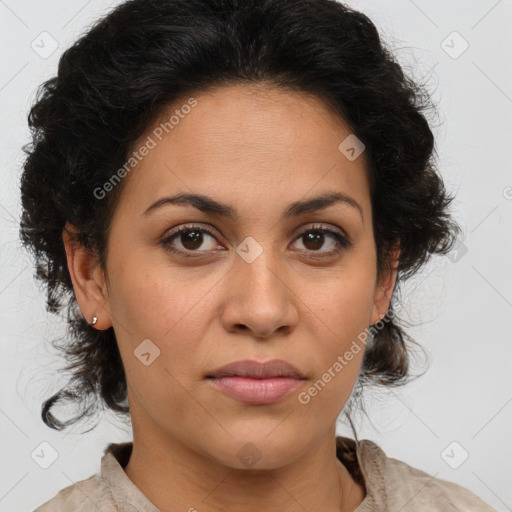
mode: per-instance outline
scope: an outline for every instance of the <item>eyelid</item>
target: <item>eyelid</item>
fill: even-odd
[[[340,228],[330,225],[327,226],[322,224],[315,224],[303,226],[298,230],[300,231],[295,236],[294,240],[298,240],[305,234],[309,232],[318,232],[330,235],[335,238],[338,245],[336,249],[325,251],[301,250],[302,253],[308,253],[310,257],[317,258],[327,257],[340,254],[345,250],[351,248],[353,245],[351,238],[347,235],[345,231]]]
[[[293,236],[298,236],[302,234],[306,231],[315,229],[327,231],[333,231],[338,233],[349,241],[351,241],[349,236],[346,231],[336,226],[328,224],[314,223],[306,223],[300,226],[294,231]],[[167,239],[181,232],[182,231],[191,230],[195,228],[206,231],[211,235],[217,237],[218,230],[206,224],[198,223],[182,224],[163,235],[163,239]]]
[[[195,229],[207,232],[209,234],[217,238],[219,236],[217,230],[210,226],[199,223],[191,223],[189,224],[184,224],[180,225],[165,233],[163,238],[168,239],[182,232],[183,231],[187,231]]]
[[[306,232],[316,230],[332,233],[338,234],[343,237],[348,241],[351,241],[346,231],[334,225],[326,223],[322,224],[323,223],[307,223],[302,225],[295,231],[294,235],[298,236]]]
[[[195,229],[206,232],[215,239],[219,238],[215,229],[207,225],[197,224],[194,223],[190,224],[184,224],[172,229],[171,231],[167,232],[164,235],[161,242],[165,242],[178,236],[181,232],[192,231]],[[200,252],[199,250],[194,252]]]
[[[296,229],[293,236],[295,241],[305,234],[312,231],[320,232],[333,235],[339,245],[337,249],[326,251],[302,250],[298,252],[305,252],[309,253],[313,256],[329,255],[339,253],[344,249],[350,248],[353,244],[350,238],[345,231],[338,227],[329,224],[311,223],[306,223]],[[171,242],[182,232],[192,231],[196,229],[207,233],[218,241],[218,237],[215,229],[207,225],[203,225],[199,223],[192,223],[190,224],[184,224],[175,228],[165,235],[160,243],[168,250],[172,252],[191,257],[200,257],[209,253],[217,252],[220,250],[210,251],[197,251],[177,249],[172,246]]]

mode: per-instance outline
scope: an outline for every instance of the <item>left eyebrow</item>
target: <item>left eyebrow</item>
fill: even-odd
[[[165,205],[172,205],[191,206],[203,212],[224,217],[231,219],[238,219],[238,213],[236,209],[226,204],[219,202],[208,196],[200,194],[190,193],[180,193],[175,195],[162,197],[150,205],[143,213],[143,216]],[[334,192],[325,194],[306,200],[293,202],[284,210],[281,216],[281,220],[299,216],[306,213],[322,210],[337,203],[341,203],[349,205],[358,210],[362,220],[364,221],[363,210],[359,203],[352,197],[346,194],[338,192]]]

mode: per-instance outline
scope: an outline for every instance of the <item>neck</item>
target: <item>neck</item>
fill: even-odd
[[[363,501],[365,494],[364,487],[356,483],[341,462],[336,458],[335,429],[313,449],[306,453],[290,464],[274,469],[239,469],[226,466],[174,439],[148,436],[148,430],[139,431],[134,424],[134,438],[132,454],[124,472],[157,508],[170,512],[181,510],[207,512],[232,511],[235,505],[238,512],[254,512],[262,510],[290,512],[300,508],[304,510],[322,510],[326,512],[340,512],[353,511]]]

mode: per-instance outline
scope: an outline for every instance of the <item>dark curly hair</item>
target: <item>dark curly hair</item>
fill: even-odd
[[[22,214],[19,235],[36,259],[35,277],[46,285],[46,308],[57,315],[66,307],[69,337],[61,347],[68,364],[64,369],[73,371],[68,385],[43,403],[41,416],[47,426],[59,430],[97,412],[99,404],[124,415],[128,415],[126,378],[113,327],[100,332],[89,325],[78,308],[68,268],[62,236],[66,222],[77,228],[76,240],[99,257],[100,264],[105,270],[107,237],[112,216],[123,189],[122,182],[101,201],[94,194],[127,159],[135,143],[173,101],[211,88],[240,83],[262,84],[315,95],[346,122],[364,145],[370,185],[378,272],[390,267],[392,250],[397,242],[401,250],[391,310],[398,284],[415,273],[434,253],[445,254],[450,251],[460,230],[447,211],[453,198],[448,195],[434,163],[434,138],[423,112],[433,107],[425,87],[406,76],[368,17],[334,0],[128,0],[97,22],[60,57],[57,75],[41,85],[28,117],[33,140],[23,148],[26,154],[21,182]],[[401,385],[410,377],[408,342],[414,342],[394,318],[384,324],[367,346],[358,383]],[[50,412],[57,402],[79,403],[81,412],[63,423]]]

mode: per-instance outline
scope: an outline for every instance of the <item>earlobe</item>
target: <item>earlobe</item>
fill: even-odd
[[[81,311],[88,323],[100,330],[106,329],[112,325],[110,317],[104,277],[97,255],[93,254],[76,240],[77,229],[67,222],[62,234],[67,259],[67,263],[76,298]]]
[[[374,303],[372,311],[370,323],[375,324],[385,316],[389,308],[397,276],[398,265],[399,261],[400,249],[396,246],[390,253],[390,258],[389,267],[382,271],[380,278],[376,286],[374,298]]]

